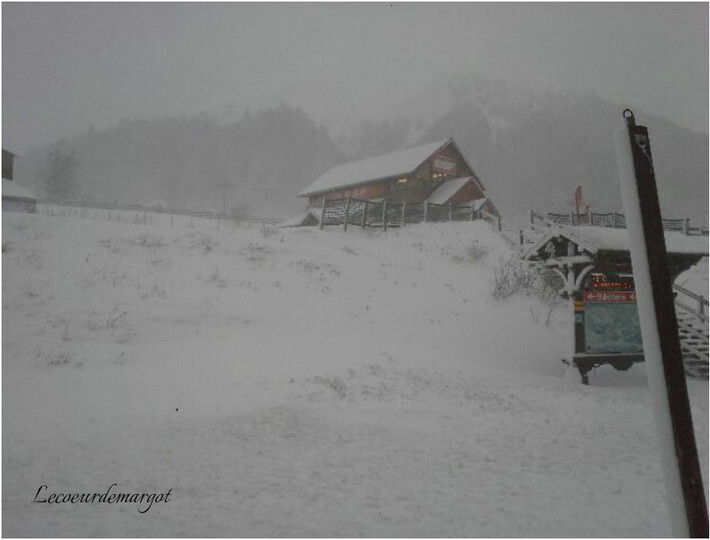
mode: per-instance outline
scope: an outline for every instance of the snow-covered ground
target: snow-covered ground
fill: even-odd
[[[670,534],[644,365],[623,373],[603,368],[593,373],[588,387],[559,363],[570,342],[568,314],[564,306],[550,313],[535,296],[521,294],[496,302],[491,295],[491,270],[509,254],[507,245],[483,223],[422,224],[389,231],[286,229],[195,223],[195,228],[15,214],[3,216],[3,535],[14,536],[661,536]],[[124,492],[172,492],[171,500],[140,514],[136,504],[44,504],[31,502],[42,484],[55,493],[104,493],[113,482]],[[708,382],[688,380],[706,489],[708,454]]]

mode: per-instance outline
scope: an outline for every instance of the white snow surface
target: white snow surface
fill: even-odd
[[[436,204],[445,204],[452,197],[467,183],[474,178],[469,176],[470,177],[466,177],[451,179],[446,181],[441,185],[431,194],[427,200],[428,202]]]
[[[367,182],[412,172],[428,158],[451,141],[451,138],[379,156],[346,163],[332,168],[299,193],[299,196],[308,196],[335,189],[362,184]]]
[[[19,214],[3,216],[3,531],[4,536],[247,536],[251,537],[436,536],[667,536],[670,532],[644,365],[622,373],[605,367],[592,373],[590,387],[560,365],[571,332],[566,306],[553,310],[547,326],[545,309],[533,295],[521,294],[496,302],[491,297],[491,270],[510,254],[506,243],[483,222],[423,224],[385,231],[332,228],[215,227],[214,222],[195,220],[193,228]],[[105,492],[113,482],[127,492],[172,492],[172,499],[141,515],[134,504],[41,504],[31,502],[42,484],[55,493]],[[708,382],[687,380],[707,493]]]

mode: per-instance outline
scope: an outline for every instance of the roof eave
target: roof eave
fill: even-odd
[[[472,175],[471,175],[478,185],[481,190],[485,192],[485,187],[482,182],[478,177],[474,169],[465,156],[453,138],[450,138],[447,142],[453,143],[459,154],[465,163],[471,171]]]
[[[303,191],[298,194],[297,197],[305,197],[318,196],[327,193],[337,191],[347,190],[378,182],[397,178],[406,175],[412,174],[419,166],[419,165],[412,171],[400,172],[396,174],[374,179],[367,180],[367,181],[350,184],[333,188],[320,190],[311,192]]]

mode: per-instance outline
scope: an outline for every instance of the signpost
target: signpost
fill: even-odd
[[[628,232],[644,352],[652,396],[655,421],[659,436],[664,480],[671,519],[672,535],[678,537],[708,537],[708,516],[697,452],[679,339],[670,277],[666,257],[666,248],[647,127],[636,125],[633,113],[628,109],[623,112],[627,124],[615,133],[614,137]]]

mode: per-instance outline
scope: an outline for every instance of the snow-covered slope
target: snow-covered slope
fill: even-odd
[[[509,253],[506,244],[483,223],[424,224],[383,232],[224,226],[217,232],[214,223],[143,225],[44,216],[3,215],[3,535],[12,536],[660,536],[669,534],[656,441],[643,365],[625,373],[599,369],[585,388],[574,373],[565,376],[559,360],[566,352],[570,330],[565,308],[548,313],[535,297],[522,294],[497,302],[491,297],[491,272]],[[140,514],[136,504],[47,504],[31,502],[42,484],[52,493],[104,493],[113,482],[124,492],[172,492],[171,500]],[[703,466],[708,462],[708,382],[688,380]]]

